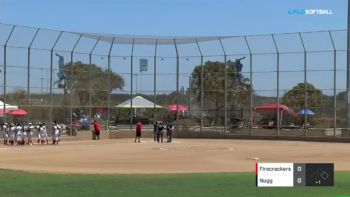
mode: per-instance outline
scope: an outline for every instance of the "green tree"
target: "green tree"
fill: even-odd
[[[12,93],[8,93],[7,96],[7,100],[12,103],[10,104],[21,105],[25,105],[27,101],[27,93],[25,90],[21,89],[18,89],[16,90]]]
[[[208,105],[213,105],[214,111],[212,112],[208,112],[207,116],[211,116],[215,124],[220,116],[219,113],[224,110],[225,102],[225,63],[217,61],[216,62],[208,61],[203,65],[203,83],[204,97],[203,97],[206,101],[206,107],[211,107]],[[232,112],[239,112],[239,118],[243,118],[243,107],[249,104],[249,99],[251,85],[249,79],[244,77],[241,72],[243,65],[238,61],[234,62],[230,60],[226,62],[226,69],[227,79],[226,83],[227,89],[227,98],[228,106]],[[200,99],[201,91],[201,66],[199,65],[194,68],[192,75],[192,91],[195,91],[199,102]],[[237,117],[237,114],[232,114],[231,117],[233,116]]]
[[[96,106],[100,106],[107,103],[108,95],[114,90],[123,88],[125,84],[122,76],[116,73],[111,70],[105,69],[97,65],[93,64],[86,64],[79,61],[77,62],[65,64],[64,68],[64,72],[66,79],[63,85],[64,91],[65,93],[72,93],[79,97],[73,99],[78,99],[80,105],[85,106],[89,104],[90,91],[91,93],[92,101],[92,105]],[[91,85],[91,91],[89,90]],[[73,91],[71,92],[71,86]],[[109,81],[109,76],[110,78],[110,84]]]
[[[307,108],[312,108],[314,112],[315,111],[318,111],[317,107],[321,107],[324,106],[325,102],[325,96],[323,95],[321,90],[316,88],[315,86],[309,83],[306,83],[306,87],[304,83],[298,83],[298,84],[284,94],[281,102],[289,107],[299,109],[299,110],[305,108],[305,89],[307,93]]]

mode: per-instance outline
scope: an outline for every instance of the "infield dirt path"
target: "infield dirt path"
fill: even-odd
[[[37,172],[64,173],[88,173],[92,174],[97,173],[109,174],[116,173],[122,174],[145,173],[186,173],[209,172],[241,172],[254,171],[255,162],[291,162],[298,163],[316,162],[321,163],[326,162],[335,163],[335,169],[338,171],[350,171],[350,144],[344,143],[332,143],[310,142],[253,140],[214,140],[192,139],[175,139],[173,143],[164,143],[162,144],[154,143],[152,139],[143,139],[143,143],[133,143],[133,139],[120,139],[116,140],[82,141],[63,142],[59,145],[38,145],[19,147],[12,147],[0,145],[0,168]]]

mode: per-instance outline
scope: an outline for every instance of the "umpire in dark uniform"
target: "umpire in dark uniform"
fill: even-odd
[[[163,143],[163,132],[164,126],[163,126],[161,121],[160,120],[157,124],[157,142],[160,143],[160,142]]]
[[[172,142],[172,135],[174,127],[172,121],[169,120],[167,123],[166,130],[167,128],[167,142],[170,143]]]

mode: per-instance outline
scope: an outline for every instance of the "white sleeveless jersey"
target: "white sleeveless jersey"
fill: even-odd
[[[40,133],[44,133],[45,131],[44,127],[40,127],[39,130]]]
[[[10,140],[14,140],[15,139],[16,131],[16,130],[14,126],[10,128],[9,131]]]
[[[17,132],[22,132],[22,127],[21,126],[17,126],[16,129]]]
[[[6,125],[3,125],[3,136],[4,140],[7,140],[9,135],[7,134],[9,134],[7,129]]]
[[[47,133],[47,129],[46,126],[42,126],[41,129],[43,130],[40,130],[44,133]]]
[[[52,132],[56,135],[59,135],[61,127],[59,125],[55,125],[54,128],[54,132]]]
[[[22,127],[21,126],[17,126],[16,128],[17,134],[17,140],[20,141],[21,140],[23,136]]]

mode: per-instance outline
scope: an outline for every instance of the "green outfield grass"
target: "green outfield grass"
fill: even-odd
[[[350,195],[350,172],[337,172],[335,176],[335,186],[331,187],[277,188],[255,188],[255,175],[252,173],[214,173],[192,174],[147,175],[68,175],[46,174],[32,173],[4,170],[0,170],[0,197],[17,197],[26,196],[24,197],[50,196],[54,197],[77,196],[87,197],[92,196],[96,197],[113,196],[148,196],[152,197],[157,196],[191,196],[202,197],[211,196],[220,197],[224,196],[271,197],[330,197]]]

